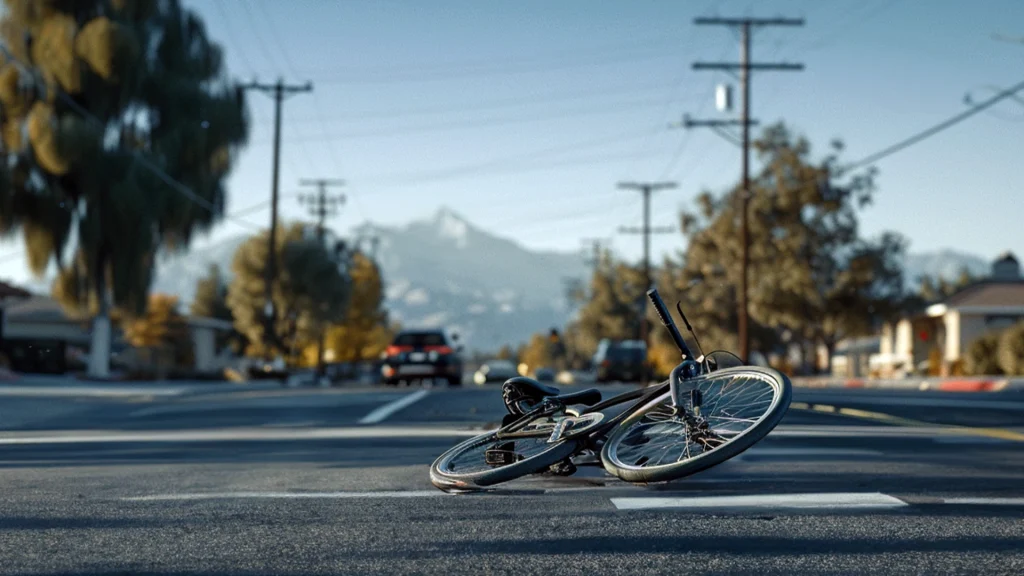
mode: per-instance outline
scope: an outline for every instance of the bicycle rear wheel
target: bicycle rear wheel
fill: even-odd
[[[683,389],[699,390],[702,397],[700,413],[717,437],[725,441],[711,446],[692,435],[688,426],[673,410],[671,393],[667,392],[638,409],[624,420],[610,434],[601,452],[602,463],[608,472],[626,481],[636,483],[665,482],[697,473],[736,456],[760,441],[779,423],[789,407],[791,396],[791,384],[786,376],[774,370],[746,366],[722,370],[682,382]],[[682,406],[692,415],[693,407],[688,394],[682,394]]]
[[[430,468],[430,477],[433,485],[444,491],[463,491],[476,490],[542,471],[573,454],[578,446],[578,441],[572,438],[548,442],[558,419],[545,418],[534,421],[512,438],[499,438],[495,430],[469,439],[451,448],[436,459]],[[492,449],[498,449],[512,454],[514,461],[501,465],[487,463],[486,453]]]

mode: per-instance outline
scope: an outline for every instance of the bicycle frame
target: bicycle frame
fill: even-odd
[[[647,294],[663,324],[668,330],[682,357],[682,361],[672,370],[668,381],[652,387],[624,393],[586,408],[578,413],[578,416],[600,412],[607,409],[633,400],[637,400],[632,406],[614,417],[600,423],[578,437],[583,439],[583,448],[592,447],[593,442],[603,437],[637,409],[657,397],[669,392],[673,409],[682,411],[684,419],[692,417],[685,408],[679,395],[684,392],[682,382],[699,376],[705,373],[700,364],[693,360],[692,354],[675,325],[669,312],[655,289],[651,288]],[[494,432],[498,440],[520,438],[525,435],[517,433],[535,420],[560,412],[564,413],[567,408],[557,396],[543,399],[538,406],[518,419]]]

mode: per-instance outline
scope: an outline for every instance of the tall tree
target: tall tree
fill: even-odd
[[[384,288],[379,268],[373,260],[359,251],[352,253],[351,277],[352,291],[343,319],[339,322],[329,326],[326,336],[326,348],[333,351],[335,360],[341,362],[360,362],[377,357],[390,343],[393,336],[387,311],[384,307]],[[306,352],[315,361],[315,346]]]
[[[228,286],[218,265],[211,264],[205,277],[198,279],[193,300],[190,306],[190,312],[193,316],[233,322],[234,318],[227,302]],[[217,344],[218,350],[227,344],[237,353],[243,349],[246,344],[244,335],[234,329],[228,332],[218,332]]]
[[[751,182],[750,309],[756,350],[771,352],[781,334],[790,333],[796,342],[825,345],[830,354],[841,339],[871,332],[881,320],[897,312],[902,302],[903,282],[899,259],[905,248],[904,239],[890,232],[870,240],[859,235],[858,211],[870,204],[874,188],[874,171],[846,175],[838,159],[842,144],[834,142],[832,153],[819,162],[812,161],[810,143],[793,135],[783,124],[768,127],[754,145],[763,166]],[[737,208],[740,190],[737,186],[719,198],[705,192],[698,199],[699,212],[682,215],[683,230],[689,241],[681,271],[674,284],[685,291],[698,327],[734,329],[734,287],[740,283],[740,239]]]
[[[277,314],[270,326],[275,331],[270,335],[271,353],[290,356],[316,343],[322,324],[343,322],[352,291],[350,254],[337,254],[315,238],[308,226],[296,223],[286,228],[282,226],[276,237],[276,253],[280,266],[271,290]],[[260,355],[267,351],[264,342],[265,268],[268,258],[268,230],[250,238],[239,247],[232,262],[233,280],[229,286],[227,302],[232,312],[236,328],[249,339],[249,355]]]
[[[229,86],[223,74],[221,49],[208,39],[201,19],[177,0],[86,0],[74,1],[7,0],[0,30],[9,53],[0,66],[0,98],[3,161],[0,165],[0,234],[23,233],[31,271],[41,276],[52,261],[64,277],[56,288],[65,299],[95,314],[90,375],[106,376],[109,363],[110,305],[136,315],[145,310],[155,254],[162,249],[186,249],[195,231],[208,229],[222,217],[225,200],[223,182],[238,147],[247,140],[248,127],[241,91]],[[68,267],[64,255],[73,250]]]
[[[642,269],[620,262],[609,264],[596,270],[592,278],[590,298],[580,309],[575,320],[568,330],[572,332],[571,340],[574,354],[590,358],[596,350],[599,342],[602,338],[620,339],[637,339],[646,290]]]

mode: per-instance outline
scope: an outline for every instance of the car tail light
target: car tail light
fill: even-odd
[[[436,352],[441,355],[445,355],[450,354],[453,352],[452,348],[443,345],[441,346],[428,346],[424,348],[428,352]]]
[[[385,352],[387,356],[395,356],[401,353],[406,352],[410,352],[413,348],[410,346],[399,346],[391,345],[386,348]]]
[[[601,363],[602,367],[609,367],[611,363],[610,362],[609,360],[605,360]]]

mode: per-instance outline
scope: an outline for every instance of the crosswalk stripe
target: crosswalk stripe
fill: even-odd
[[[907,506],[906,502],[888,495],[877,493],[820,493],[798,494],[766,494],[731,496],[685,497],[638,497],[612,498],[611,502],[618,510],[638,510],[672,508],[695,510],[724,509],[790,508],[799,509],[880,509],[897,508]]]

